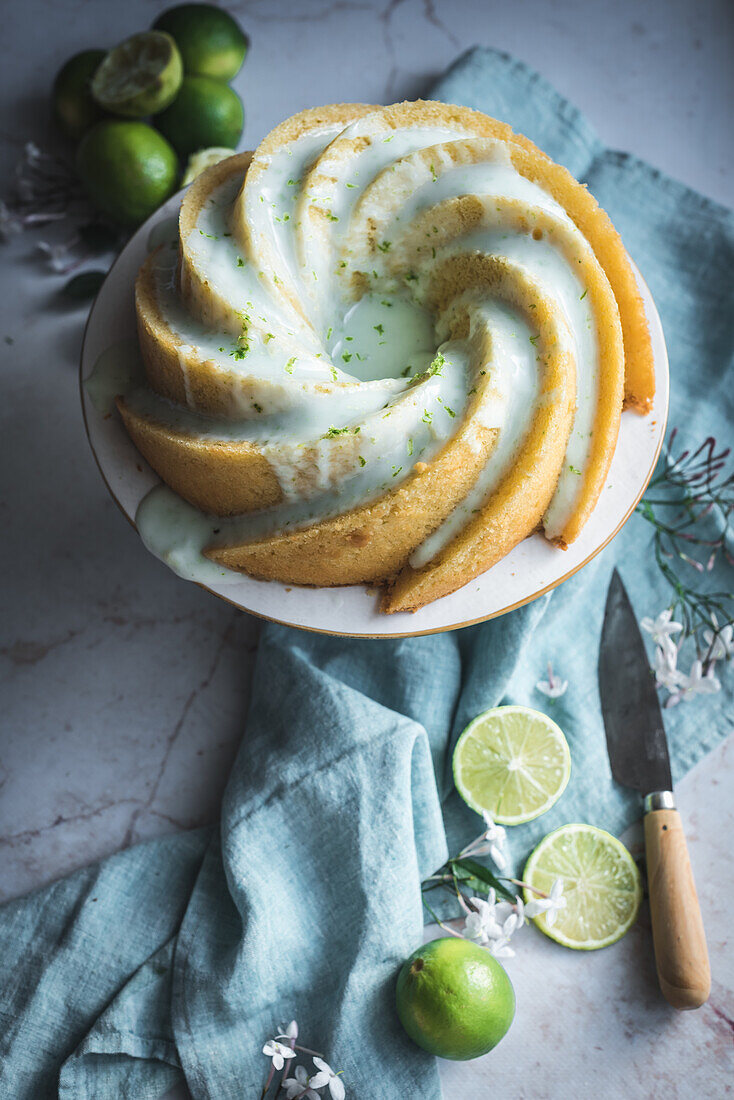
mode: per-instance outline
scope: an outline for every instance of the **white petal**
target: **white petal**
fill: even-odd
[[[333,1100],[344,1100],[346,1093],[345,1087],[340,1076],[334,1075],[329,1082],[329,1090]]]
[[[509,940],[518,926],[518,920],[517,915],[513,913],[505,921],[502,929],[504,937]]]
[[[322,1070],[328,1074],[331,1074],[332,1072],[331,1068],[325,1060],[315,1055],[312,1060],[318,1069]]]
[[[490,855],[499,870],[504,870],[507,864],[507,860],[501,848],[494,844],[490,847]]]
[[[310,1087],[316,1089],[321,1088],[329,1082],[331,1073],[321,1070],[312,1077],[309,1082]]]

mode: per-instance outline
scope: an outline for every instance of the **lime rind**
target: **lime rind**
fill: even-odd
[[[516,705],[493,708],[476,717],[461,734],[453,755],[454,782],[461,797],[476,813],[488,812],[499,825],[516,825],[530,822],[549,810],[561,796],[567,785],[571,771],[570,750],[562,731],[547,715],[526,707]]]
[[[178,49],[171,35],[161,31],[147,31],[134,35],[111,50],[100,64],[93,78],[91,88],[94,99],[105,109],[124,117],[137,118],[162,111],[172,103],[180,88],[183,77],[183,63]]]
[[[243,64],[248,46],[248,40],[242,29],[232,16],[220,8],[201,3],[186,3],[168,10],[156,19],[153,26],[172,35],[178,46],[182,56],[185,72],[190,75],[203,75],[226,81],[232,80]]]
[[[533,922],[548,937],[563,946],[576,950],[596,950],[617,943],[636,921],[642,897],[642,884],[639,869],[627,848],[611,833],[593,826],[579,823],[562,826],[548,834],[530,855],[522,876],[526,883],[548,894],[556,878],[563,879],[567,907],[559,911],[555,924],[548,926],[545,913],[534,917]],[[526,903],[538,897],[525,886],[524,895]]]
[[[89,49],[76,54],[65,63],[55,78],[52,96],[52,103],[55,116],[66,136],[77,140],[98,121],[103,117],[104,111],[93,98],[91,92],[91,82],[101,62],[106,57],[106,51],[101,49]]]

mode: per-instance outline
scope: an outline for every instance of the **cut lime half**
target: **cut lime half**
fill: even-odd
[[[548,895],[555,881],[562,880],[566,906],[557,912],[555,922],[549,927],[545,912],[532,919],[538,928],[557,943],[578,950],[594,950],[613,944],[625,934],[636,919],[642,895],[641,877],[636,864],[628,850],[610,833],[587,824],[569,824],[549,833],[534,850],[526,865],[523,876],[525,883]],[[537,899],[538,895],[526,887],[524,891],[526,903]]]
[[[473,720],[460,737],[453,755],[453,771],[456,788],[466,803],[477,812],[487,812],[498,824],[513,825],[528,822],[546,812],[558,799],[567,785],[571,768],[569,748],[561,728],[543,713],[521,706],[503,706],[486,711]]]
[[[106,110],[125,117],[138,118],[160,112],[173,102],[182,84],[183,68],[180,53],[172,37],[162,31],[150,31],[137,34],[118,45],[107,54],[94,75],[91,88],[94,99]]]

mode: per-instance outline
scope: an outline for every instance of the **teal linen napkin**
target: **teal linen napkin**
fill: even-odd
[[[434,1061],[404,1038],[393,1009],[395,971],[421,938],[420,879],[480,831],[480,821],[451,793],[450,750],[467,720],[500,700],[547,707],[568,734],[573,762],[572,781],[557,806],[539,821],[512,831],[512,857],[519,863],[541,834],[564,821],[586,820],[618,832],[639,814],[639,801],[611,782],[596,688],[596,656],[606,589],[613,564],[619,565],[639,615],[656,614],[671,597],[653,562],[649,526],[635,516],[604,553],[551,596],[490,623],[435,637],[372,642],[325,638],[275,626],[263,629],[246,732],[226,793],[219,828],[141,844],[0,910],[0,1096],[16,1100],[158,1097],[183,1075],[195,1100],[258,1097],[269,1066],[261,1046],[294,1017],[305,1045],[319,1050],[343,1076],[348,1096],[434,1099],[441,1094]],[[470,105],[508,121],[585,180],[611,215],[652,290],[665,327],[673,372],[671,419],[689,442],[731,431],[734,388],[734,221],[732,214],[633,157],[603,149],[584,117],[522,63],[491,50],[476,49],[463,56],[431,92],[437,98]],[[728,692],[666,712],[676,780],[729,731]],[[570,685],[565,696],[550,705],[534,688],[549,660]]]

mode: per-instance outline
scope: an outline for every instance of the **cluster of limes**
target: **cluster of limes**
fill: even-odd
[[[249,44],[244,33],[229,13],[208,4],[187,3],[164,12],[149,30],[134,35],[110,50],[89,49],[75,55],[62,67],[53,84],[53,108],[57,120],[67,137],[79,142],[76,155],[77,172],[94,205],[105,215],[130,227],[140,223],[174,192],[181,176],[180,163],[190,162],[182,182],[188,182],[202,165],[232,154],[241,136],[244,123],[243,103],[228,83],[241,68]]]
[[[476,943],[451,937],[434,940],[415,951],[401,968],[397,988],[397,1010],[405,1030],[418,1045],[439,1056],[455,1059],[470,1059],[490,1051],[510,1029],[516,1003],[512,986],[502,966]],[[529,822],[549,810],[564,792],[571,773],[570,750],[561,729],[547,715],[519,705],[489,709],[471,722],[459,739],[453,757],[454,780],[458,793],[474,811],[487,813],[497,824],[512,826]],[[557,878],[562,880],[566,903],[551,926],[544,912],[533,918],[537,927],[556,942],[578,950],[592,950],[614,944],[635,922],[642,894],[640,874],[630,852],[610,833],[587,824],[568,824],[551,831],[533,851],[522,874],[525,901],[549,894]]]

